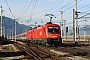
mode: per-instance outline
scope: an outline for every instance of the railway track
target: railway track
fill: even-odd
[[[87,44],[83,43],[85,44],[81,43],[79,45],[71,44],[70,45],[69,43],[65,45],[64,43],[64,46],[53,47],[49,47],[45,46],[45,47],[41,45],[39,46],[41,46],[45,49],[48,49],[55,53],[56,53],[60,56],[59,57],[65,58],[63,59],[65,60],[76,60],[74,59],[79,60],[90,60],[90,44],[88,42]],[[62,59],[60,59],[60,60],[64,60]]]
[[[27,59],[36,60],[60,60],[61,58],[57,55],[45,49],[42,49],[42,48],[30,43],[29,44],[25,44],[15,43],[13,44],[20,50],[25,52],[28,57],[27,58]]]
[[[86,60],[90,59],[89,56],[90,58],[90,45],[88,44],[84,44],[86,45],[81,44],[77,46],[76,46],[72,44],[67,45],[69,44],[66,45],[68,46],[65,46],[61,47],[63,46],[54,47],[50,47],[42,45],[32,44],[34,43],[30,43],[26,44],[28,43],[23,44],[15,43],[14,45],[18,47],[19,49],[20,50],[25,52],[26,54],[27,55],[28,55],[27,59],[36,60],[73,60],[77,59],[78,60],[83,60],[81,59]],[[69,54],[64,54],[64,53],[68,53]],[[65,55],[62,55],[63,54]]]

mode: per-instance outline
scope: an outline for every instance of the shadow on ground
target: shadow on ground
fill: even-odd
[[[12,41],[0,41],[0,44],[3,45],[12,44],[16,42]]]
[[[0,52],[0,57],[11,57],[18,56],[25,55],[25,52]]]

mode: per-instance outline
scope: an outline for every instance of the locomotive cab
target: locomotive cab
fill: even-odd
[[[55,44],[53,45],[58,45],[62,43],[61,34],[59,25],[55,24],[51,25],[49,24],[47,27],[47,43],[52,45]]]
[[[58,34],[59,33],[59,29],[58,26],[52,26],[48,27],[48,33],[54,34]]]

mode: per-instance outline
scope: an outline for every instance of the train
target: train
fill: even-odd
[[[49,22],[41,26],[39,26],[27,31],[28,32],[25,32],[16,36],[18,41],[19,40],[21,39],[22,40],[29,41],[35,43],[49,45],[58,45],[62,44],[61,31],[60,26],[58,24],[54,24],[54,23]]]

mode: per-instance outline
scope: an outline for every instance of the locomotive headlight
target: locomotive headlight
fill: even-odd
[[[53,36],[55,38],[58,36]]]
[[[47,38],[49,36],[47,33]]]

